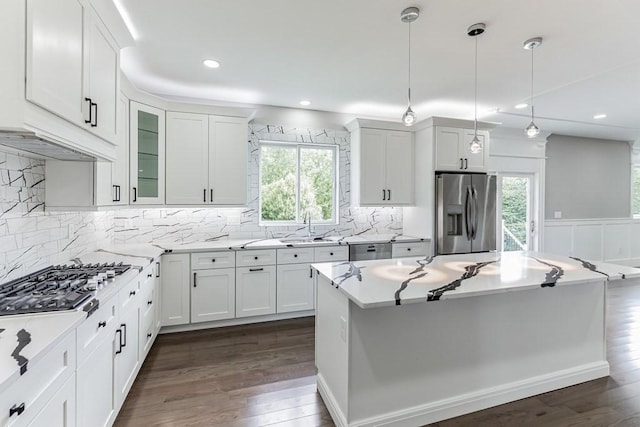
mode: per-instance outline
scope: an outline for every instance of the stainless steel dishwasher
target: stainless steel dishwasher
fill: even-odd
[[[391,258],[392,252],[392,243],[374,243],[370,244],[364,243],[362,244],[349,244],[349,260],[352,261],[366,260],[385,259]]]

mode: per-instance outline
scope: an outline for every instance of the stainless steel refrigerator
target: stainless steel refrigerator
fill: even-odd
[[[496,247],[496,176],[481,174],[436,173],[436,255],[494,251]]]

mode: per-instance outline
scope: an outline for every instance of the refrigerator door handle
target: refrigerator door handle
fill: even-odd
[[[475,187],[472,187],[472,197],[473,203],[472,210],[473,214],[472,235],[472,239],[475,239],[476,237],[478,226],[478,196],[477,191]]]
[[[465,228],[467,240],[472,240],[472,227],[470,221],[470,216],[472,215],[471,210],[471,200],[470,200],[472,196],[470,187],[467,187],[465,202]]]

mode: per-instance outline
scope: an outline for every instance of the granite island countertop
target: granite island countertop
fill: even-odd
[[[537,288],[546,288],[604,280],[611,281],[640,278],[640,269],[612,264],[533,252],[505,252],[501,253],[486,253],[364,261],[312,264],[313,268],[328,279],[353,302],[361,308],[369,308],[435,301],[442,299],[469,297]]]

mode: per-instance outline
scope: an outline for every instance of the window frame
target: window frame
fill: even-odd
[[[636,213],[634,211],[634,174],[637,170],[640,174],[640,163],[634,162],[631,163],[629,180],[630,182],[630,197],[629,201],[630,209],[630,215],[631,219],[640,219],[640,212]]]
[[[334,172],[332,189],[333,197],[332,209],[333,213],[333,218],[329,220],[322,220],[312,219],[312,225],[339,225],[339,219],[339,144],[333,144],[305,143],[271,140],[258,140],[258,226],[299,226],[305,223],[300,215],[300,168],[301,152],[303,148],[323,149],[331,151],[334,168]],[[262,219],[262,146],[283,147],[288,147],[296,150],[296,199],[295,204],[296,218],[292,221],[271,221]]]

